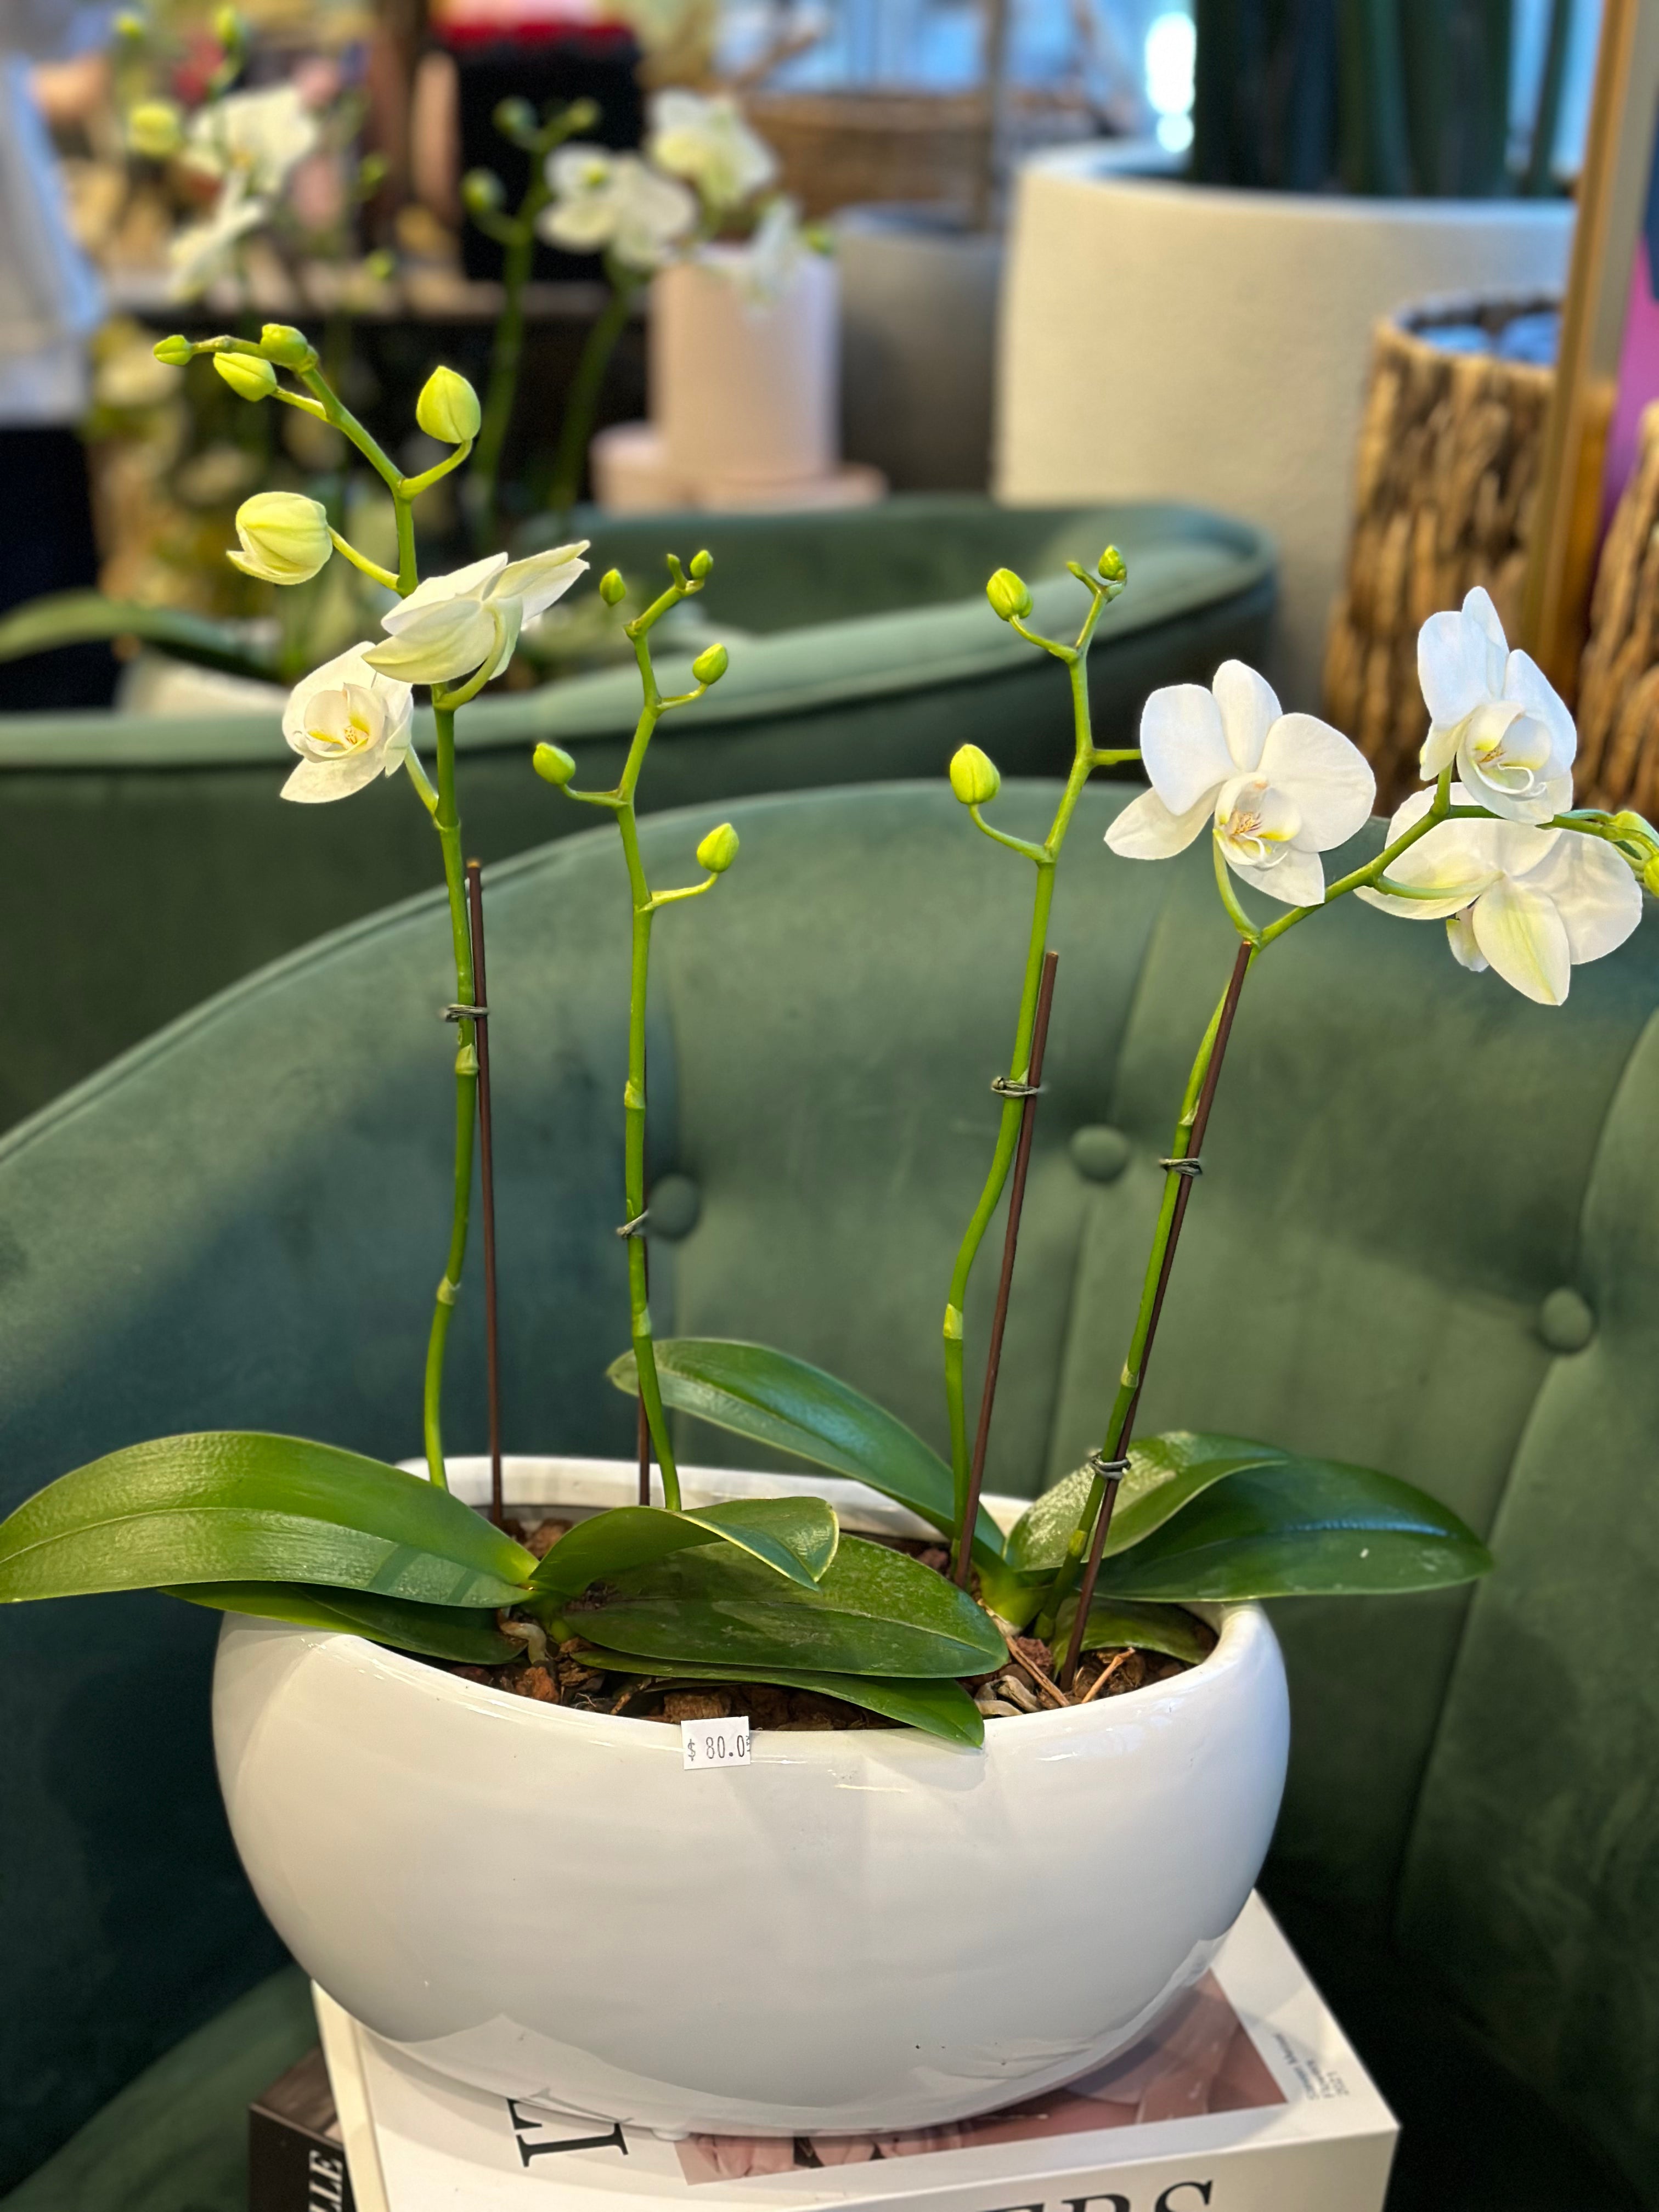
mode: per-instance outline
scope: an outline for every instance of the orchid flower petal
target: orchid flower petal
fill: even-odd
[[[1456,725],[1443,725],[1437,722],[1431,724],[1419,754],[1419,773],[1424,780],[1432,781],[1455,759],[1458,732]]]
[[[279,794],[283,799],[301,803],[325,803],[348,797],[376,780],[383,771],[383,748],[367,745],[332,761],[302,757],[285,781]]]
[[[408,629],[429,609],[462,599],[477,599],[507,565],[507,553],[498,552],[459,569],[427,579],[382,617],[382,628],[391,635]]]
[[[1292,798],[1303,819],[1299,842],[1306,848],[1325,851],[1345,842],[1364,826],[1376,800],[1374,773],[1357,748],[1338,731],[1313,715],[1294,712],[1278,718],[1267,733],[1260,768],[1275,788]]]
[[[1211,795],[1206,793],[1182,814],[1174,814],[1154,791],[1148,791],[1123,809],[1106,832],[1105,843],[1122,857],[1150,860],[1172,857],[1191,844],[1210,821]]]
[[[1446,918],[1446,926],[1449,945],[1455,958],[1459,963],[1474,973],[1486,973],[1490,964],[1476,942],[1472,923],[1472,908],[1463,908]]]
[[[476,670],[495,647],[499,633],[498,618],[477,599],[470,598],[428,606],[364,656],[371,668],[411,683],[437,684],[450,681]]]
[[[1238,771],[1224,738],[1221,713],[1210,690],[1194,684],[1182,684],[1158,690],[1149,696],[1141,713],[1140,738],[1143,767],[1152,788],[1171,814],[1181,817],[1202,801],[1207,808],[1218,787]]]
[[[1224,840],[1223,849],[1229,868],[1243,883],[1290,906],[1321,906],[1325,896],[1325,881],[1322,865],[1316,853],[1290,843],[1281,848],[1276,860],[1265,866],[1249,866],[1239,860]]]
[[[1251,773],[1261,764],[1268,733],[1283,713],[1278,698],[1263,677],[1243,662],[1231,659],[1218,668],[1212,688],[1229,753],[1235,769]]]
[[[1535,662],[1523,651],[1517,649],[1508,656],[1503,690],[1504,698],[1520,702],[1534,722],[1543,726],[1550,738],[1549,775],[1556,777],[1570,772],[1577,750],[1577,732],[1572,715]]]
[[[1501,692],[1509,649],[1504,629],[1492,599],[1484,586],[1475,586],[1466,595],[1462,606],[1462,618],[1472,632],[1479,634],[1485,653],[1486,688],[1493,696]]]
[[[1454,726],[1494,693],[1488,683],[1488,640],[1479,624],[1462,614],[1446,611],[1430,616],[1419,634],[1418,655],[1419,682],[1433,724]]]
[[[1523,996],[1542,1005],[1561,1005],[1569,994],[1571,958],[1567,931],[1553,898],[1547,891],[1504,878],[1492,885],[1474,903],[1470,918],[1475,944],[1494,970]]]
[[[590,567],[580,556],[586,550],[589,541],[581,541],[511,563],[495,578],[489,588],[489,598],[512,596],[520,600],[525,621],[534,618],[565,593]]]
[[[1525,876],[1524,888],[1541,891],[1553,899],[1565,929],[1572,963],[1580,963],[1610,954],[1636,930],[1642,918],[1642,889],[1624,859],[1610,845],[1577,831],[1559,831],[1543,860]]]

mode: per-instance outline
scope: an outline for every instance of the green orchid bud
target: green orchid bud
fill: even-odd
[[[356,177],[356,190],[360,198],[368,198],[377,192],[389,173],[389,162],[385,155],[377,152],[372,152],[362,156],[359,161]]]
[[[1121,585],[1127,581],[1127,565],[1120,551],[1113,545],[1108,545],[1100,556],[1097,567],[1099,575],[1109,584]]]
[[[246,44],[246,27],[236,9],[226,4],[216,10],[213,18],[213,33],[217,41],[228,53],[240,52]]]
[[[254,404],[265,399],[277,388],[276,373],[270,362],[261,357],[240,354],[216,353],[212,356],[216,371],[232,390],[246,400]]]
[[[581,98],[571,103],[554,122],[562,135],[566,137],[584,134],[592,130],[600,120],[601,110],[599,104],[590,98]]]
[[[693,556],[689,564],[689,573],[693,579],[699,580],[705,579],[711,571],[713,564],[712,556],[706,549],[700,550]]]
[[[728,822],[710,831],[696,848],[697,863],[710,873],[716,875],[725,872],[732,864],[739,851],[739,841],[735,828]]]
[[[293,326],[268,322],[263,326],[259,343],[262,354],[279,366],[300,372],[316,367],[318,356],[303,333]]]
[[[388,282],[397,270],[397,256],[391,249],[382,247],[375,250],[366,257],[363,265],[366,274],[377,282]]]
[[[692,662],[692,673],[696,682],[704,687],[711,686],[723,676],[729,665],[729,653],[723,643],[716,643],[706,648]]]
[[[602,575],[599,587],[601,598],[607,606],[615,607],[622,602],[626,595],[626,583],[618,569],[613,568]]]
[[[116,36],[122,40],[136,43],[145,39],[148,34],[148,25],[143,16],[135,10],[125,9],[117,14],[113,21],[112,27]]]
[[[1013,571],[1005,568],[995,572],[988,580],[986,588],[987,597],[994,612],[1005,622],[1024,617],[1031,612],[1032,601],[1030,591],[1023,580]]]
[[[1650,858],[1642,870],[1641,881],[1644,890],[1659,898],[1659,853],[1656,853]]]
[[[316,575],[330,559],[333,548],[326,511],[321,503],[301,495],[283,492],[267,492],[253,495],[238,508],[234,522],[242,550],[227,554],[232,564],[246,574],[279,585],[296,586]]]
[[[418,426],[427,434],[454,447],[476,439],[481,424],[481,408],[476,392],[465,378],[441,365],[433,371],[417,398],[416,415]]]
[[[969,743],[958,749],[949,763],[949,779],[955,795],[963,805],[982,805],[994,799],[1000,789],[1000,774],[988,755],[979,747]]]
[[[501,210],[505,202],[505,188],[500,176],[487,168],[479,167],[469,171],[462,179],[460,188],[463,204],[468,213],[477,216],[494,214]]]
[[[183,114],[178,104],[169,100],[159,99],[138,102],[129,112],[125,119],[125,142],[130,151],[145,159],[165,161],[179,150],[184,141]]]
[[[532,756],[532,764],[537,774],[550,784],[562,788],[570,784],[575,773],[576,763],[572,757],[556,745],[544,742],[537,744]]]
[[[538,125],[535,111],[528,100],[521,97],[515,96],[502,100],[495,107],[492,118],[497,131],[514,143],[521,145],[536,136]]]
[[[180,367],[186,365],[194,356],[196,349],[193,343],[181,334],[173,334],[156,343],[152,350],[155,359],[165,365]]]

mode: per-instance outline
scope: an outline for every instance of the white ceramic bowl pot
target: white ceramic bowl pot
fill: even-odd
[[[1219,1613],[1214,1653],[1183,1675],[1085,1707],[988,1722],[983,1751],[958,1750],[908,1729],[755,1733],[748,1766],[687,1771],[678,1729],[520,1700],[352,1637],[228,1616],[220,1642],[215,1692],[216,1755],[234,1840],[262,1905],[302,1967],[358,2020],[441,2073],[518,2099],[661,2130],[793,2134],[915,2128],[961,2118],[1064,2081],[1127,2045],[1206,1966],[1249,1895],[1270,1839],[1285,1778],[1289,1716],[1281,1657],[1265,1615],[1243,1607]]]

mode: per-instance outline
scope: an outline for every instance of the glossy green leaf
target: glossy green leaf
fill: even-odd
[[[1109,1558],[1139,1544],[1215,1483],[1248,1468],[1284,1465],[1291,1456],[1278,1448],[1227,1436],[1173,1431],[1166,1435],[1144,1438],[1131,1446],[1128,1468],[1119,1486],[1104,1554]],[[1018,1572],[1050,1576],[1063,1562],[1069,1540],[1085,1508],[1092,1475],[1086,1466],[1073,1472],[1035,1499],[1009,1534],[1006,1546],[1007,1565]]]
[[[1185,1601],[1407,1592],[1464,1583],[1489,1571],[1489,1551],[1455,1513],[1412,1486],[1385,1474],[1342,1463],[1300,1458],[1234,1474],[1209,1490],[1151,1536],[1103,1566],[1096,1601],[1127,1597]]]
[[[1213,1650],[1215,1638],[1204,1624],[1179,1606],[1103,1598],[1097,1595],[1091,1608],[1081,1649],[1085,1651],[1129,1646],[1165,1654],[1192,1666],[1200,1663]],[[1057,1664],[1067,1650],[1077,1606],[1074,1596],[1061,1607],[1053,1648]]]
[[[959,1745],[978,1748],[983,1742],[983,1718],[967,1692],[953,1680],[905,1680],[773,1667],[763,1662],[744,1668],[700,1662],[675,1662],[670,1679],[694,1681],[760,1682],[830,1696]],[[581,1656],[594,1666],[617,1671],[661,1675],[665,1671],[659,1663],[591,1646]]]
[[[364,1456],[306,1440],[249,1432],[209,1432],[155,1440],[118,1451],[64,1476],[27,1501],[0,1526],[0,1601],[191,1583],[253,1581],[313,1583],[363,1589],[426,1604],[495,1607],[523,1597],[537,1565],[533,1556],[453,1496],[416,1476]]]
[[[834,1559],[840,1536],[834,1510],[817,1498],[736,1499],[710,1507],[678,1510],[639,1505],[615,1508],[574,1524],[545,1556],[533,1577],[533,1588],[555,1598],[573,1598],[595,1582],[606,1581],[681,1550],[724,1540],[793,1582],[813,1588]]]
[[[499,1633],[491,1611],[420,1604],[365,1591],[346,1591],[295,1583],[253,1582],[179,1585],[166,1594],[210,1609],[243,1613],[356,1635],[395,1649],[478,1666],[498,1665],[523,1657],[525,1645]]]
[[[596,1608],[574,1608],[564,1616],[564,1628],[614,1649],[660,1662],[703,1661],[749,1668],[757,1663],[869,1675],[931,1678],[980,1674],[1005,1662],[1006,1645],[982,1611],[951,1582],[902,1553],[846,1534],[822,1582],[811,1590],[784,1581],[727,1547],[681,1552],[626,1578],[620,1594]]]
[[[905,1506],[948,1537],[952,1529],[954,1508],[951,1469],[915,1432],[878,1405],[835,1376],[800,1359],[763,1346],[739,1341],[689,1338],[662,1340],[654,1349],[663,1400],[676,1409],[864,1483]],[[981,1510],[974,1543],[975,1559],[997,1560],[1002,1554],[1001,1534],[988,1514]],[[637,1393],[634,1358],[630,1352],[612,1363],[608,1376],[626,1395]]]
[[[251,645],[239,626],[181,610],[109,599],[95,591],[82,590],[48,594],[20,606],[0,619],[0,662],[74,643],[132,636],[164,648],[176,658],[234,674],[270,681],[278,680],[272,656]]]

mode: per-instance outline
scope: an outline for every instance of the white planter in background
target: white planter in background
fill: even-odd
[[[1277,678],[1287,707],[1317,711],[1327,622],[1346,547],[1356,443],[1373,324],[1399,305],[1443,291],[1554,289],[1565,284],[1573,215],[1566,203],[1400,200],[1249,192],[1103,173],[1102,149],[1084,146],[1036,156],[1019,174],[1000,326],[995,484],[1001,498],[1026,504],[1085,497],[1183,499],[1222,509],[1270,529],[1282,558]]]
[[[698,258],[666,268],[653,279],[650,295],[650,411],[670,471],[697,488],[708,480],[757,487],[806,483],[834,475],[838,461],[838,285],[834,259],[811,251],[802,252],[780,297],[763,303],[753,301],[731,272],[742,263],[740,249],[713,246]]]
[[[1289,1734],[1283,1663],[1265,1614],[1244,1607],[1216,1615],[1221,1638],[1207,1662],[1178,1678],[1090,1706],[988,1723],[984,1751],[957,1750],[911,1731],[757,1732],[747,1769],[684,1771],[678,1729],[519,1700],[351,1638],[229,1616],[219,1643],[213,1717],[220,1777],[235,1842],[262,1905],[301,1966],[355,2017],[441,2073],[516,2098],[655,2129],[786,2133],[910,2129],[960,2118],[1064,2081],[1126,2045],[1205,1967],[1252,1889],[1278,1813]],[[508,1497],[592,1506],[632,1496],[632,1468],[595,1462],[524,1462],[509,1474]],[[848,1526],[921,1528],[856,1484],[791,1481],[833,1498]],[[776,1489],[778,1480],[686,1471],[688,1499]]]

